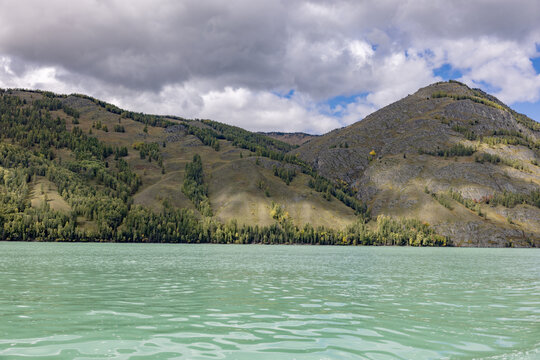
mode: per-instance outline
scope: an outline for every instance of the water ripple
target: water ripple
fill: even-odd
[[[494,249],[437,249],[258,246],[70,244],[42,244],[0,243],[0,321],[0,358],[104,358],[127,359],[145,358],[206,359],[438,359],[442,358],[537,359],[540,350],[540,254],[535,250]]]

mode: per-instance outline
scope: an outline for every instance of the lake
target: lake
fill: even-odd
[[[151,359],[418,359],[540,359],[540,251],[536,249],[496,249],[219,245],[12,243],[0,243],[0,358],[37,358],[74,359],[78,358]]]

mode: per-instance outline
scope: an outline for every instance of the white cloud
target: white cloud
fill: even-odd
[[[60,92],[64,92],[71,87],[70,86],[59,81],[57,77],[60,71],[58,68],[51,66],[38,66],[30,67],[21,74],[18,74],[13,71],[12,66],[13,62],[11,58],[4,56],[0,56],[0,86],[7,88],[25,88],[40,89]]]
[[[344,114],[342,118],[343,125],[349,125],[354,123],[372,113],[378,109],[374,104],[366,100],[356,99],[358,100],[347,105],[344,111]]]
[[[115,103],[124,108],[164,115],[178,114],[188,118],[197,118],[210,119],[238,126],[253,131],[308,131],[312,133],[323,133],[341,126],[340,119],[321,114],[318,105],[309,97],[297,94],[287,98],[265,91],[255,91],[245,88],[238,88],[226,87],[220,90],[207,90],[206,84],[193,82],[178,86],[168,86],[158,93],[148,92],[120,92],[116,98],[108,98],[107,100]]]
[[[418,56],[412,50],[407,57],[404,53],[394,53],[383,60],[382,64],[376,68],[374,76],[378,81],[378,86],[377,90],[370,94],[367,99],[378,108],[382,107],[407,95],[415,92],[419,88],[430,84],[438,80],[432,73],[426,58]]]
[[[529,41],[522,44],[515,41],[504,41],[491,37],[483,37],[478,39],[448,40],[434,46],[438,63],[448,63],[463,72],[463,76],[460,80],[474,87],[482,87],[487,84],[494,95],[504,102],[510,104],[525,101],[535,102],[540,100],[540,77],[536,72],[530,59],[535,56],[537,51],[534,41]]]
[[[361,67],[371,63],[371,59],[372,59],[374,55],[374,51],[369,43],[362,41],[356,40],[352,40],[349,44],[348,48],[356,62],[356,66],[360,68]]]
[[[251,130],[260,131],[267,131],[279,129],[283,131],[308,131],[320,133],[329,131],[341,125],[337,119],[319,114],[314,103],[308,99],[300,96],[294,96],[289,99],[280,97],[268,92],[253,92],[244,88],[235,89],[228,87],[221,91],[213,91],[202,96],[204,100],[204,109],[200,112],[203,117],[208,118],[219,119],[224,122],[235,124]]]

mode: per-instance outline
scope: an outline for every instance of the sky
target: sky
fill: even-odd
[[[221,0],[144,1],[126,0],[73,0],[58,1],[0,0],[0,87],[41,89],[64,93],[84,93],[115,104],[129,110],[196,118],[207,118],[257,131],[300,131],[319,134],[359,121],[370,113],[436,81],[455,79],[493,94],[505,103],[535,119],[540,121],[540,0],[334,0],[285,0],[281,1]]]

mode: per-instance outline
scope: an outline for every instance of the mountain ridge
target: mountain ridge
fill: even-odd
[[[315,135],[302,132],[285,132],[274,131],[270,132],[258,132],[264,135],[290,144],[295,146],[299,146],[311,140],[320,136],[321,135]]]
[[[19,205],[0,217],[6,231],[12,234],[12,223],[48,208],[71,219],[57,220],[78,239],[97,239],[101,236],[116,241],[212,242],[278,242],[418,245],[452,243],[458,246],[539,246],[540,219],[536,195],[538,188],[538,131],[534,121],[516,113],[489,95],[456,82],[433,84],[347,127],[313,138],[299,145],[279,141],[289,134],[277,133],[277,139],[213,121],[130,112],[86,95],[58,95],[46,92],[17,89],[2,91],[4,132],[0,139],[7,156],[15,151],[38,163],[27,176],[19,166],[0,157],[2,173],[26,175],[26,186],[20,190],[0,184],[5,194],[24,194]],[[105,206],[103,213],[118,212],[113,223],[94,210],[90,212],[80,202],[92,204],[96,195],[116,206]],[[76,186],[90,191],[81,180],[95,185],[94,195],[82,195]],[[187,173],[187,169],[196,156],[200,157],[199,171]],[[55,172],[63,173],[76,185],[70,186],[56,177]],[[175,226],[175,218],[196,230]],[[142,217],[155,227],[143,226]],[[115,201],[122,198],[126,206]]]
[[[538,191],[540,182],[538,165],[540,142],[540,134],[537,123],[513,111],[496,98],[457,82],[444,82],[430,85],[396,102],[369,115],[364,119],[347,127],[335,130],[292,151],[327,177],[346,182],[359,191],[359,198],[368,203],[376,214],[404,215],[407,210],[420,218],[429,219],[430,223],[438,221],[431,213],[445,209],[432,209],[436,204],[428,193],[447,193],[452,190],[458,192],[468,200],[480,203],[500,192],[527,193]],[[486,221],[478,219],[472,222],[464,222],[466,214],[461,215],[448,213],[440,216],[446,220],[437,226],[441,231],[465,242],[473,226],[475,236],[485,247],[495,236],[500,241],[517,235],[518,230],[508,230],[501,221],[486,227]],[[525,223],[527,217],[518,212],[502,211],[492,214],[493,218],[520,218]],[[539,224],[536,209],[526,208],[535,225],[528,228],[531,232]],[[452,155],[458,146],[469,147],[473,153],[464,156]],[[456,209],[462,205],[450,199]],[[458,223],[450,227],[452,218]],[[494,158],[495,162],[481,160]],[[443,156],[433,156],[440,152]]]

